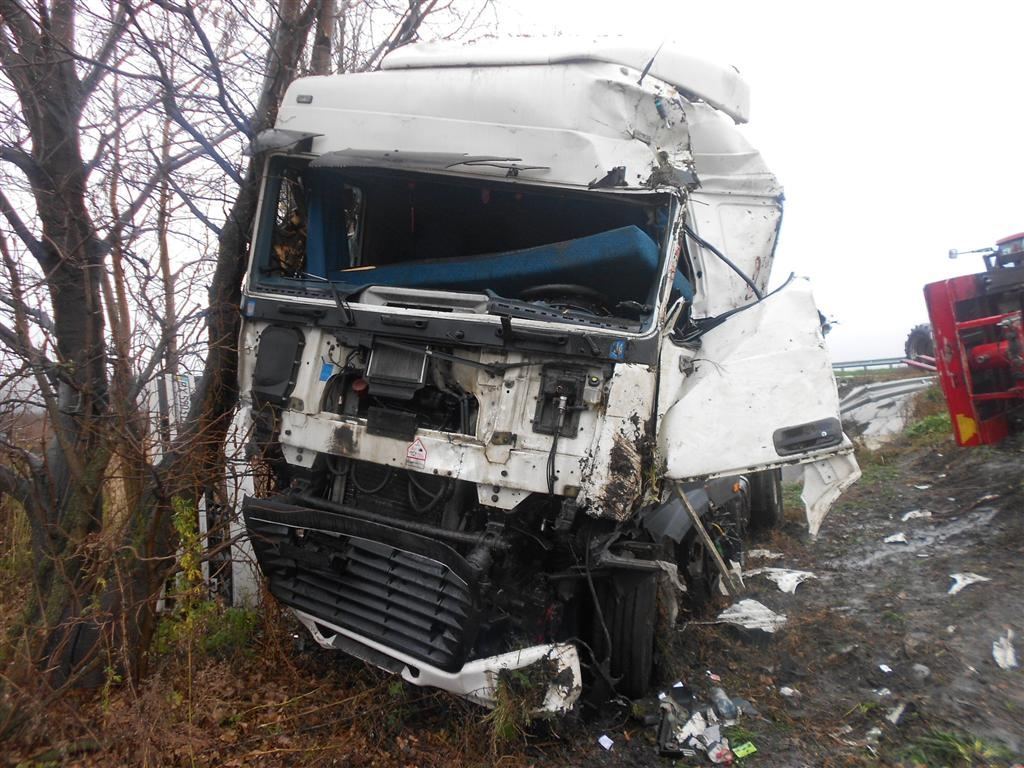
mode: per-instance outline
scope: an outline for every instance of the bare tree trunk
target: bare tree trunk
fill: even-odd
[[[322,0],[317,17],[316,27],[312,49],[310,72],[314,75],[328,75],[331,70],[331,55],[332,41],[337,11],[337,0]]]

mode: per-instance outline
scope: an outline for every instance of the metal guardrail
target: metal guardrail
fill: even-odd
[[[854,388],[840,400],[840,412],[845,415],[858,408],[872,403],[878,405],[887,401],[892,401],[918,391],[928,388],[938,380],[936,376],[924,376],[867,384]]]
[[[899,357],[892,358],[883,358],[841,362],[833,363],[832,368],[836,371],[859,370],[884,369],[890,369],[907,367],[905,358]]]

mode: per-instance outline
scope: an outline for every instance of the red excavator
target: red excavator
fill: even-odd
[[[950,251],[951,259],[962,253],[983,253],[986,267],[984,272],[931,283],[924,287],[934,341],[934,362],[948,406],[956,439],[962,447],[998,443],[1010,435],[1024,431],[1024,314],[1024,232],[998,240],[995,247],[962,252]]]

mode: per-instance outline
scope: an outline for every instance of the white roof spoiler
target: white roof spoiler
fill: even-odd
[[[735,68],[711,62],[683,52],[667,44],[659,50],[657,46],[646,47],[600,39],[586,41],[563,39],[524,38],[493,41],[471,45],[462,45],[445,41],[408,45],[392,52],[382,61],[382,68],[390,70],[455,67],[511,66],[602,62],[623,65],[641,72],[650,64],[649,75],[672,85],[691,96],[695,96],[730,116],[737,124],[749,121],[750,101],[749,87]]]

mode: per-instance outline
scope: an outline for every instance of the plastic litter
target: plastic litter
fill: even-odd
[[[717,674],[711,671],[712,670],[707,670],[706,674],[709,679],[714,682],[721,682],[721,677]]]
[[[931,518],[932,514],[930,510],[922,509],[915,509],[902,514],[901,521],[906,522],[912,519]]]
[[[606,750],[611,750],[614,743],[614,741],[606,735],[601,735],[598,739],[598,743]]]
[[[768,559],[770,560],[779,559],[783,557],[782,553],[773,552],[767,549],[751,549],[746,551],[746,557],[749,559]]]
[[[948,595],[954,595],[967,586],[974,583],[991,581],[990,578],[974,573],[954,573],[949,576],[955,581],[948,591]]]
[[[659,696],[661,715],[658,734],[659,754],[676,757],[693,757],[703,752],[713,764],[731,765],[736,760],[728,740],[721,732],[722,727],[734,724],[741,710],[740,705],[732,701],[721,687],[714,687],[709,690],[712,706],[697,702],[685,684],[680,681]]]
[[[891,674],[894,670],[888,665],[883,663],[879,665],[879,669],[886,674]]]
[[[918,485],[914,485],[913,487],[918,490],[922,491],[927,490],[931,488],[931,484],[922,484]]]
[[[1000,498],[1000,494],[985,494],[977,499],[968,509],[973,509],[987,502],[996,500]]]
[[[912,665],[912,673],[918,680],[923,681],[932,675],[929,667],[920,663],[916,663]]]
[[[872,692],[880,698],[884,698],[893,695],[890,689],[886,687],[882,687],[877,689]]]
[[[1013,669],[1019,666],[1014,646],[1013,647],[1014,632],[1007,627],[1005,635],[992,643],[992,651],[993,657],[999,667],[1004,670],[1008,670]]]
[[[710,698],[715,711],[719,716],[726,720],[735,720],[739,714],[739,710],[723,689],[720,687],[712,687],[709,692]]]
[[[797,586],[805,580],[817,578],[815,574],[811,572],[779,568],[765,567],[751,570],[746,573],[747,576],[763,575],[770,580],[777,584],[780,590],[785,593],[794,593]]]
[[[733,748],[733,754],[739,758],[744,758],[757,752],[757,748],[753,743],[748,741]]]
[[[886,716],[886,718],[892,725],[897,725],[903,716],[907,706],[906,703],[901,703],[891,709]]]
[[[787,698],[796,698],[801,696],[801,693],[797,690],[788,686],[783,686],[779,688],[779,694]]]
[[[866,739],[870,743],[877,743],[880,739],[882,734],[882,730],[878,727],[873,727],[867,731],[865,735]]]
[[[758,601],[751,599],[744,599],[724,610],[716,619],[720,622],[733,624],[748,629],[758,629],[769,633],[773,633],[786,624],[787,619],[785,615],[775,613]]]
[[[712,763],[716,764],[731,765],[734,761],[734,754],[729,747],[727,740],[723,741],[708,747],[708,757]]]
[[[760,713],[749,701],[743,698],[733,698],[732,702],[737,708],[740,714],[745,716],[758,717]]]
[[[883,541],[884,543],[893,544],[898,543],[907,544],[908,542],[907,538],[905,533],[901,532],[900,533],[894,534],[887,537]]]

